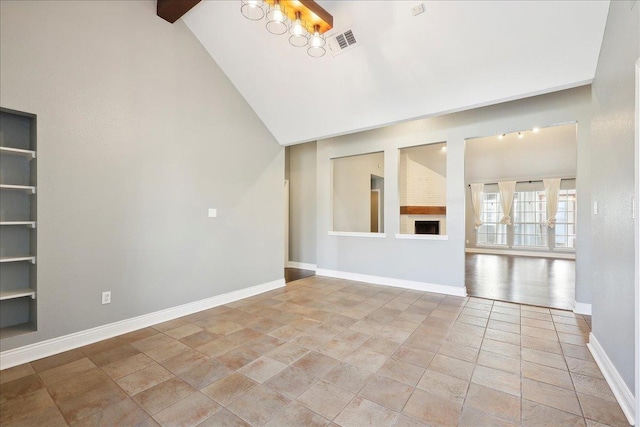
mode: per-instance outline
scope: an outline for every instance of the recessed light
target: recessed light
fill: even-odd
[[[447,147],[445,146],[444,146],[440,149],[444,152],[448,151],[447,150]]]
[[[497,137],[500,139],[503,139],[505,136],[505,134],[501,134]]]
[[[540,130],[540,128],[536,127],[535,127],[531,130],[535,133],[538,133]]]
[[[525,136],[523,134],[522,132],[518,132],[518,138],[521,139]]]

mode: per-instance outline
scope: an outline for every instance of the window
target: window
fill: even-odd
[[[547,219],[545,191],[523,191],[525,192],[515,192],[513,209],[514,215],[513,221],[514,227],[514,246],[548,247],[546,219]]]
[[[575,248],[576,226],[576,189],[570,189],[562,190],[561,188],[559,195],[558,209],[556,217],[555,234],[555,247],[560,248]]]
[[[486,192],[483,194],[482,209],[482,214],[481,219],[483,223],[477,230],[477,244],[484,245],[507,245],[506,225],[499,223],[502,216],[500,197],[500,193],[490,193]]]

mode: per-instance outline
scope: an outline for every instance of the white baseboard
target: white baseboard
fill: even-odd
[[[36,360],[93,343],[184,316],[266,292],[286,286],[283,278],[274,281],[235,291],[174,307],[101,326],[17,348],[0,352],[0,369],[5,369]]]
[[[292,261],[288,261],[287,266],[289,268],[295,268],[315,271],[317,267],[316,264],[304,263]]]
[[[507,255],[531,257],[539,257],[561,259],[570,259],[575,260],[575,253],[571,252],[549,251],[528,251],[512,250],[496,248],[466,248],[465,253],[489,254],[500,255]]]
[[[588,347],[595,361],[612,391],[627,419],[630,424],[634,426],[635,416],[635,400],[634,396],[623,380],[613,364],[610,360],[594,335],[590,332]]]
[[[592,304],[582,303],[575,301],[574,303],[574,307],[573,312],[577,314],[590,315],[592,314]]]
[[[343,279],[368,283],[387,286],[430,292],[463,297],[467,296],[466,287],[459,287],[421,282],[377,276],[323,269],[316,269],[316,275]]]

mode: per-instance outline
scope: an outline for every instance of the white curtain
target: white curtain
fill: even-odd
[[[498,185],[500,193],[503,216],[499,223],[509,225],[513,224],[511,223],[510,213],[513,201],[515,191],[516,181],[507,181],[503,182],[499,182]]]
[[[559,194],[561,179],[557,178],[552,179],[544,179],[543,181],[545,190],[545,194],[547,203],[547,218],[546,225],[551,228],[554,228],[556,221],[556,216],[558,208]]]
[[[476,229],[482,225],[482,219],[483,196],[484,184],[482,183],[470,184],[471,190],[471,201],[475,216],[475,227]]]

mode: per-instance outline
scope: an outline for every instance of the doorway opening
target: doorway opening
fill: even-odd
[[[468,139],[465,146],[466,234],[465,259],[465,281],[469,295],[497,300],[561,309],[573,310],[575,302],[575,256],[577,221],[577,187],[576,183],[577,155],[577,125],[572,123],[539,129],[535,128],[480,138]]]

